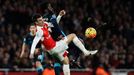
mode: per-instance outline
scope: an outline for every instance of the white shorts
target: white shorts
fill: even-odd
[[[68,49],[68,46],[66,42],[67,38],[66,38],[63,40],[58,41],[57,40],[56,45],[53,49],[49,50],[48,49],[49,54],[54,55],[52,54],[56,55],[57,55],[57,57],[61,60],[59,61],[63,61],[65,56],[66,56],[68,52],[65,50]]]

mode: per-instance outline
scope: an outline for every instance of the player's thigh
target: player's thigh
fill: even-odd
[[[50,54],[55,54],[56,52],[56,54],[64,52],[67,48],[68,50],[68,46],[65,41],[61,40],[57,42],[56,41],[56,45],[52,50],[48,51]]]
[[[66,43],[68,44],[73,40],[76,35],[77,34],[72,33],[68,35],[67,34],[67,38]]]
[[[62,60],[63,64],[69,64],[69,60],[68,56],[65,56],[63,62]]]
[[[68,60],[67,60],[66,56],[68,55],[68,51],[64,51],[65,52],[57,53],[55,55],[62,62],[65,61],[66,64]],[[66,60],[66,61],[65,61]]]

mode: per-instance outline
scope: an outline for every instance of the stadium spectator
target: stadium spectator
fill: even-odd
[[[73,32],[80,35],[77,35],[81,37],[82,37],[85,42],[85,44],[86,48],[91,49],[95,49],[93,48],[100,50],[98,54],[92,58],[88,58],[88,59],[83,58],[79,55],[75,57],[76,54],[73,53],[80,53],[78,52],[72,52],[75,51],[80,51],[78,50],[72,50],[76,48],[69,49],[70,53],[74,58],[77,63],[75,64],[80,65],[80,67],[76,66],[72,66],[72,68],[84,68],[88,66],[93,67],[94,67],[94,63],[96,63],[96,61],[94,61],[96,58],[100,60],[101,59],[103,54],[108,54],[103,56],[106,60],[105,62],[108,64],[109,68],[122,68],[119,66],[123,65],[123,68],[133,68],[134,63],[131,62],[134,58],[134,39],[133,41],[134,35],[134,24],[133,20],[134,14],[132,0],[118,0],[114,1],[110,0],[78,0],[77,2],[74,0],[44,0],[46,1],[40,0],[1,0],[0,3],[0,34],[0,68],[3,68],[4,63],[5,64],[9,61],[8,65],[4,66],[4,68],[15,67],[21,68],[23,67],[27,68],[28,67],[32,68],[31,67],[28,60],[28,54],[27,52],[24,59],[26,63],[22,63],[16,56],[20,53],[22,43],[22,39],[24,35],[28,32],[27,25],[31,23],[31,15],[36,12],[41,12],[43,11],[39,8],[40,4],[48,1],[52,3],[55,7],[56,11],[59,12],[59,10],[64,9],[67,11],[67,15],[64,17],[60,23],[62,30],[67,34]],[[97,29],[97,37],[94,39],[89,39],[85,38],[84,33],[84,31],[87,27],[92,26],[96,28],[101,24],[106,22],[108,24]],[[81,62],[81,60],[87,61],[89,62],[88,64]],[[115,64],[114,61],[115,61],[119,62]],[[6,55],[6,57],[3,56]],[[88,22],[86,21],[89,20]],[[75,62],[70,62],[73,63]]]

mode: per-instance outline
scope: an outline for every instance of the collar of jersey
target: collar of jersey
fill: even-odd
[[[43,26],[37,26],[37,30],[43,28]]]

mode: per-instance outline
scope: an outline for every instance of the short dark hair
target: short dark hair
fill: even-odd
[[[41,17],[41,15],[37,13],[32,16],[32,21],[35,22],[38,20],[36,19]]]

